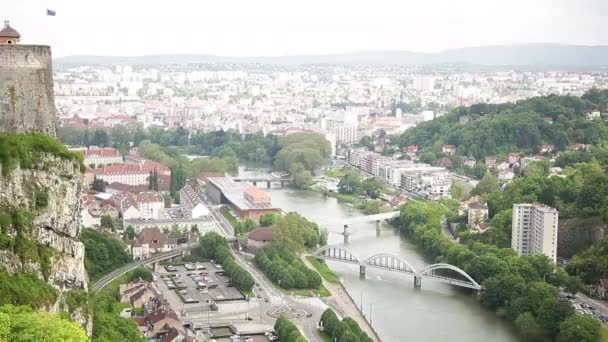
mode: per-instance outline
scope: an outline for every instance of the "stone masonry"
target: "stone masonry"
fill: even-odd
[[[54,99],[51,51],[50,46],[28,45],[14,45],[0,45],[0,131],[21,132],[40,132],[55,137],[57,121],[56,109]]]

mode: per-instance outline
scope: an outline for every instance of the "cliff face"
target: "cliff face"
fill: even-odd
[[[33,159],[34,163],[27,168],[16,167],[7,175],[2,175],[0,165],[0,211],[8,212],[23,211],[27,213],[29,225],[27,239],[46,251],[48,258],[40,259],[26,258],[13,250],[0,250],[0,266],[10,273],[23,272],[34,272],[58,290],[57,301],[46,310],[53,313],[68,310],[66,300],[70,290],[87,290],[88,279],[84,264],[84,246],[79,240],[81,230],[80,199],[82,176],[78,162],[59,157],[49,153],[42,153]],[[70,310],[73,318],[90,331],[92,321],[82,309]],[[12,236],[18,236],[13,231]]]

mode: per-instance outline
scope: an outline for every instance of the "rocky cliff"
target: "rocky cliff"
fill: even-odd
[[[4,215],[4,223],[2,233],[9,242],[4,244],[0,251],[0,268],[4,268],[10,275],[20,272],[36,274],[57,290],[56,301],[44,308],[50,312],[68,311],[76,321],[91,331],[91,321],[88,309],[84,307],[74,307],[86,303],[86,294],[88,279],[84,264],[84,246],[79,240],[81,230],[80,207],[80,197],[82,182],[81,166],[77,159],[66,157],[67,150],[60,153],[40,152],[36,149],[21,148],[17,153],[18,157],[8,161],[1,158],[4,151],[0,151],[0,182],[0,215]],[[74,305],[74,297],[79,298],[78,305]]]

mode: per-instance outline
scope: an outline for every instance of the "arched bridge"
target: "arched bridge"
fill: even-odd
[[[410,263],[396,255],[385,253],[379,253],[371,256],[365,259],[361,258],[354,252],[344,245],[331,245],[320,248],[311,255],[321,259],[329,260],[359,265],[360,269],[360,274],[364,275],[367,267],[375,268],[407,274],[414,276],[414,283],[417,287],[421,286],[421,279],[425,278],[453,285],[472,289],[477,291],[481,290],[482,286],[463,270],[453,265],[441,263],[430,265],[418,272]],[[438,272],[443,270],[449,270],[460,275],[462,277],[456,277]]]

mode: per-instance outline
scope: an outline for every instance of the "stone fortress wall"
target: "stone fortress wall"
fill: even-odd
[[[30,45],[21,45],[17,44],[7,45],[0,44],[0,131],[19,132],[40,132],[55,137],[56,133],[57,118],[54,98],[51,50],[50,46]]]

